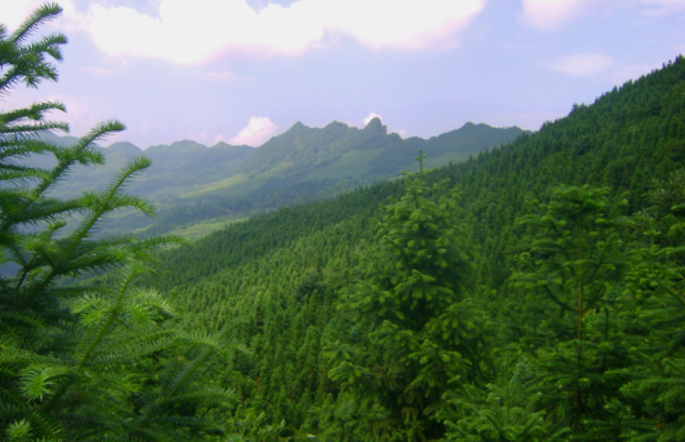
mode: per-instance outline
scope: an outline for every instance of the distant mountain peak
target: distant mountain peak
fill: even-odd
[[[301,122],[299,121],[298,121],[289,129],[285,133],[291,134],[295,134],[300,132],[309,128]]]
[[[186,139],[182,140],[173,142],[170,146],[170,147],[175,148],[183,148],[187,149],[198,148],[202,148],[206,149],[208,147],[205,145],[197,142],[197,141]]]
[[[366,132],[382,134],[383,136],[387,135],[387,126],[383,125],[381,121],[378,117],[373,117],[369,122],[363,130]]]
[[[174,142],[170,145],[160,145],[150,146],[145,152],[149,154],[153,152],[169,151],[170,152],[182,152],[205,151],[207,148],[207,146],[192,140],[185,139],[183,140]]]
[[[138,153],[140,153],[143,151],[139,147],[129,142],[125,141],[119,141],[121,142],[116,142],[107,147],[107,149],[119,150],[124,151],[130,151]]]
[[[325,126],[325,128],[349,128],[349,126],[345,123],[337,121],[332,121],[332,122]]]

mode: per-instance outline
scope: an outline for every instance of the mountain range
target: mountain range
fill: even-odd
[[[387,134],[387,127],[375,117],[362,130],[336,121],[322,128],[312,128],[298,122],[283,134],[273,137],[258,149],[243,145],[235,146],[221,142],[211,147],[189,140],[175,142],[170,145],[155,145],[143,150],[128,142],[119,142],[101,148],[107,160],[105,167],[75,169],[71,179],[61,185],[59,191],[62,196],[74,196],[88,188],[102,189],[126,162],[143,154],[152,160],[152,166],[129,185],[128,192],[149,198],[158,207],[158,217],[151,219],[137,214],[123,213],[103,228],[108,233],[126,233],[132,231],[144,236],[172,232],[193,236],[201,235],[231,222],[286,206],[328,198],[346,191],[401,176],[401,172],[414,170],[419,166],[415,160],[421,148],[426,158],[425,167],[436,167],[461,162],[484,150],[510,142],[523,134],[519,127],[497,128],[482,124],[467,123],[460,128],[429,139],[414,137],[403,139],[396,133]],[[72,137],[58,137],[48,134],[56,142],[71,143],[76,140]]]

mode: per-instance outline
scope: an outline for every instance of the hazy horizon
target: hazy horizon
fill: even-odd
[[[71,123],[72,135],[79,136],[99,121],[115,118],[126,124],[128,130],[106,141],[107,145],[124,140],[142,148],[187,139],[211,146],[220,141],[257,146],[300,121],[309,127],[322,127],[335,120],[360,128],[368,118],[378,114],[391,133],[428,138],[454,129],[469,121],[500,127],[516,126],[537,131],[542,123],[567,115],[574,103],[592,103],[599,95],[630,79],[636,79],[676,57],[685,47],[685,0],[522,0],[513,2],[432,0],[428,1],[350,0],[201,0],[190,3],[179,0],[59,0],[65,14],[44,28],[49,31],[59,30],[68,36],[58,84],[43,83],[36,91],[18,87],[0,103],[4,110],[54,98],[66,104],[69,114],[51,116]],[[41,2],[34,0],[0,1],[0,20],[12,29]]]

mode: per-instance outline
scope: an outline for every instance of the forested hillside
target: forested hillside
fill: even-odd
[[[75,168],[104,164],[105,156],[96,144],[125,126],[116,120],[104,122],[66,146],[39,135],[46,130],[68,133],[67,124],[46,119],[46,112],[65,109],[58,101],[0,112],[0,356],[0,439],[14,441],[110,440],[327,441],[685,441],[685,247],[685,58],[679,57],[662,68],[603,95],[592,105],[575,105],[568,116],[464,162],[429,171],[428,145],[434,142],[481,139],[483,127],[468,125],[459,131],[415,144],[416,170],[404,178],[359,189],[332,200],[287,208],[232,225],[190,244],[175,236],[96,238],[106,216],[126,208],[153,215],[151,202],[123,191],[150,167],[149,158],[132,158],[101,188],[63,199],[56,190]],[[12,32],[0,25],[0,96],[20,84],[31,86],[54,79],[66,36],[54,32],[32,42],[31,33],[62,11],[57,5],[44,5]],[[351,154],[320,149],[315,158],[286,147],[274,164],[305,162],[333,164]],[[351,136],[381,140],[389,138],[379,120]],[[294,147],[322,148],[304,137]],[[37,154],[51,157],[49,164],[31,164]],[[296,137],[307,128],[297,125],[288,136]],[[252,174],[264,173],[252,162]],[[368,159],[369,169],[383,166]]]
[[[152,218],[129,212],[118,213],[103,228],[105,233],[126,234],[133,231],[141,237],[172,232],[191,237],[200,236],[232,222],[287,206],[320,200],[366,185],[398,177],[402,171],[414,169],[413,159],[420,148],[429,156],[428,165],[439,166],[465,161],[473,154],[514,140],[524,132],[518,127],[496,128],[483,124],[466,123],[462,128],[426,140],[416,137],[405,139],[396,134],[389,134],[378,118],[373,118],[363,130],[336,121],[323,128],[310,128],[299,122],[283,134],[273,137],[261,147],[233,146],[222,142],[210,147],[188,140],[146,148],[144,155],[153,161],[147,173],[128,184],[132,193],[149,198],[157,207],[158,217]],[[58,185],[59,194],[75,197],[85,188],[102,189],[108,184],[104,177],[114,173],[135,157],[143,155],[143,151],[131,143],[119,142],[105,148],[96,148],[106,157],[106,163],[100,168],[74,167],[69,178]],[[78,140],[70,136],[59,137],[48,132],[41,135],[46,141],[72,146]],[[55,160],[48,155],[33,155],[30,163],[43,167],[52,167]]]
[[[237,317],[244,323],[232,335],[249,350],[215,372],[224,384],[238,389],[243,399],[236,418],[247,419],[263,412],[270,423],[286,422],[282,436],[314,434],[322,440],[419,440],[445,437],[449,440],[680,440],[685,437],[682,329],[684,324],[680,249],[685,176],[682,171],[685,128],[685,61],[681,57],[661,69],[606,93],[591,105],[575,105],[568,117],[544,125],[540,131],[463,163],[400,181],[365,188],[331,201],[287,209],[220,231],[192,245],[165,254],[154,282],[160,289],[172,292],[191,313],[190,324],[219,331]]]

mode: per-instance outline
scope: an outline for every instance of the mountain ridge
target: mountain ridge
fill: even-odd
[[[428,141],[474,127],[484,127],[508,130],[515,129],[525,133],[530,131],[522,129],[518,126],[492,126],[486,123],[475,123],[471,121],[464,123],[461,127],[436,135],[425,138],[418,136],[412,136],[404,138],[396,132],[387,133],[387,128],[378,117],[374,117],[362,128],[335,120],[322,127],[307,126],[300,121],[296,122],[285,131],[280,134],[272,136],[270,139],[258,146],[238,145],[230,144],[224,141],[219,141],[211,146],[191,139],[185,139],[174,141],[169,144],[155,144],[142,148],[129,141],[118,141],[106,146],[100,146],[101,149],[113,149],[118,150],[123,148],[129,151],[129,147],[135,148],[137,153],[147,154],[152,147],[156,150],[187,149],[192,145],[208,149],[218,149],[242,147],[258,150],[268,143],[273,139],[278,138],[286,134],[300,134],[308,130],[320,131],[335,127],[371,132],[382,132],[383,135],[404,140],[418,139]],[[53,141],[62,140],[64,144],[77,142],[79,138],[69,135],[60,136],[53,134],[47,134],[45,138]]]
[[[401,176],[401,172],[416,169],[414,159],[421,148],[426,156],[426,167],[437,167],[467,160],[471,155],[512,141],[527,132],[517,127],[499,128],[470,122],[455,130],[426,139],[415,137],[404,139],[394,133],[388,134],[387,128],[380,119],[374,118],[362,129],[336,121],[320,128],[309,127],[298,121],[284,133],[273,137],[258,148],[221,142],[210,147],[193,140],[184,140],[151,146],[144,150],[125,140],[98,149],[107,157],[106,166],[96,169],[80,167],[75,169],[71,179],[60,188],[62,194],[76,196],[86,188],[102,189],[107,185],[109,176],[116,174],[126,162],[141,154],[152,160],[152,166],[128,185],[129,192],[148,198],[159,208],[158,220],[148,220],[139,215],[133,221],[127,214],[112,221],[107,227],[117,233],[127,233],[133,230],[142,235],[175,232],[181,227],[211,220],[212,229],[223,226],[224,222],[274,210],[280,207],[328,198],[346,191]],[[58,136],[46,135],[56,142],[63,142]]]

